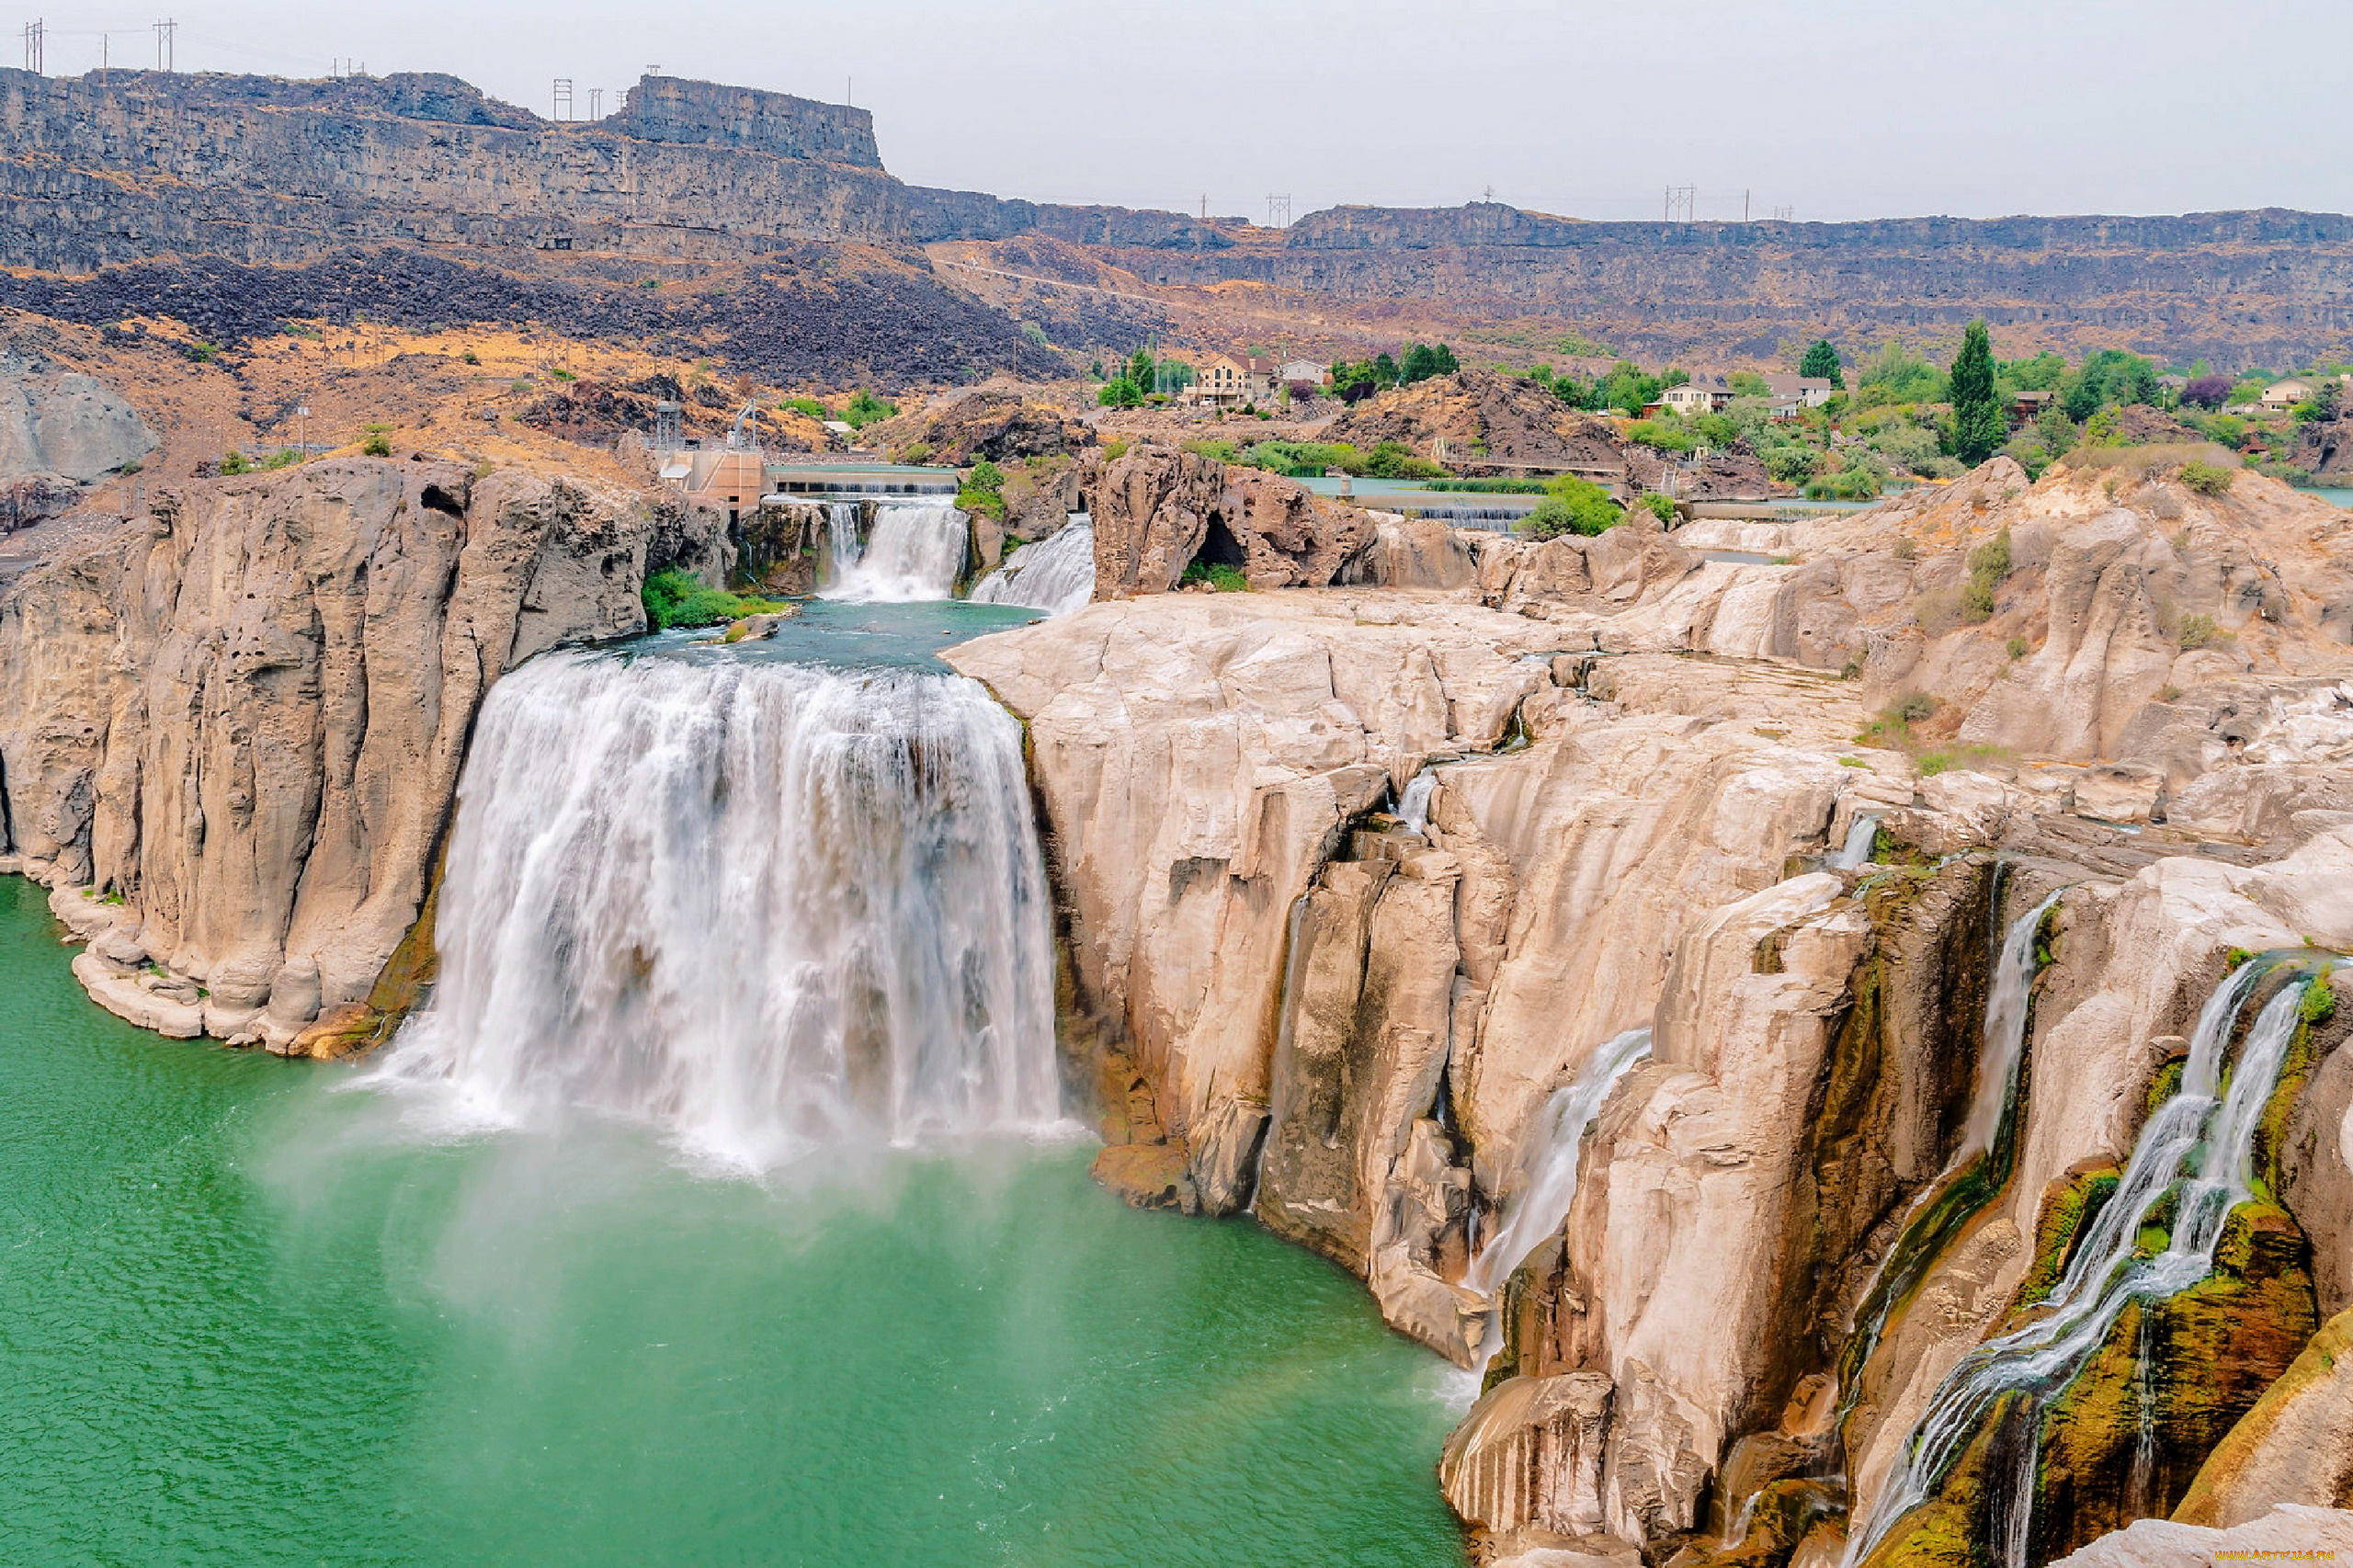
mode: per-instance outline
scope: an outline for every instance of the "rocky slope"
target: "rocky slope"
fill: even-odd
[[[1363,1276],[1392,1323],[1466,1366],[1485,1366],[1488,1392],[1448,1451],[1448,1495],[1497,1552],[1769,1564],[1835,1560],[1847,1521],[1876,1520],[1896,1460],[1948,1373],[2050,1282],[2082,1212],[2112,1185],[2207,999],[2239,952],[2353,947],[2353,687],[2344,631],[2345,516],[2252,476],[2210,498],[2155,471],[2061,471],[2034,487],[2003,462],[1938,493],[1818,524],[1641,526],[1539,545],[1382,519],[1336,576],[1379,586],[1241,596],[1157,593],[1209,539],[1218,476],[1143,454],[1099,562],[1099,603],[1073,617],[972,642],[950,655],[1028,721],[1083,1004],[1135,1067],[1101,1172],[1135,1199],[1256,1216]],[[2260,1186],[2196,1289],[2126,1312],[2036,1418],[2037,1460],[2020,1491],[1990,1470],[1995,1430],[1872,1538],[1874,1564],[1957,1562],[2014,1516],[2044,1562],[2150,1513],[2237,1524],[2278,1503],[2345,1503],[2343,1467],[2311,1462],[2345,1417],[2324,1330],[2353,1277],[2351,982],[2309,1004],[2256,1153]],[[2005,935],[2028,915],[2023,1062],[1994,1157],[1977,1124],[2004,1092],[1982,1037]],[[1574,1197],[1520,1257],[1481,1257],[1565,1155]],[[1557,1148],[1556,1107],[1638,1028],[1650,1045]],[[1797,559],[1784,567],[1711,561],[1698,545],[1755,550],[1757,526]]]
[[[146,1028],[294,1049],[321,1015],[363,1004],[419,915],[482,693],[506,669],[541,648],[642,629],[638,589],[649,564],[722,565],[722,526],[607,485],[506,470],[480,478],[454,464],[357,460],[315,462],[278,475],[160,489],[143,514],[0,588],[0,864],[51,885],[56,911],[91,941],[75,971],[103,1005]]]

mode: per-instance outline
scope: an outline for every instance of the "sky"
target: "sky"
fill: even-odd
[[[1695,217],[1823,220],[1933,214],[2153,213],[2268,206],[2353,211],[2353,161],[2343,151],[2344,62],[2353,51],[2353,6],[2343,0],[1035,0],[1018,6],[895,0],[800,4],[404,0],[361,8],[258,0],[175,0],[178,68],[322,76],[346,60],[372,72],[445,71],[546,115],[552,77],[572,77],[581,115],[597,86],[608,111],[645,69],[851,102],[873,110],[885,165],[905,180],[1047,201],[1181,209],[1267,220],[1269,194],[1289,195],[1293,215],[1336,205],[1449,206],[1483,198],[1585,218],[1659,218],[1666,187],[1695,187]],[[0,24],[11,35],[38,15],[50,28],[46,67],[61,75],[111,62],[153,64],[155,39],[136,15],[21,0]]]

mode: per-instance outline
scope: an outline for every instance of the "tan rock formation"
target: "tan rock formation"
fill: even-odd
[[[163,1031],[289,1043],[324,1008],[363,1001],[418,914],[476,708],[490,681],[530,654],[565,642],[635,631],[643,624],[638,592],[650,553],[692,564],[713,558],[715,538],[625,492],[509,470],[478,480],[453,465],[362,460],[313,463],[273,476],[166,490],[120,535],[13,583],[0,601],[0,779],[21,866],[106,937],[76,961],[101,1003]],[[120,902],[81,898],[88,887]]]
[[[2172,1517],[2179,1523],[2228,1528],[2251,1524],[2279,1503],[2353,1509],[2353,1311],[2325,1324],[2291,1366],[2212,1452]]]
[[[2211,1568],[2223,1562],[2329,1561],[2353,1551],[2353,1511],[2285,1504],[2226,1529],[2145,1518],[2053,1562],[2050,1568]]]

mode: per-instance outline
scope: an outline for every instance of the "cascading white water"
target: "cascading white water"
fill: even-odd
[[[862,504],[855,502],[828,502],[824,504],[827,517],[824,583],[828,588],[843,584],[858,564],[863,551]]]
[[[856,555],[845,558],[843,538],[855,539],[854,530],[835,526],[831,580],[823,597],[850,602],[906,602],[950,598],[968,551],[969,525],[966,514],[950,506],[885,503],[877,508],[870,535],[856,544]]]
[[[1827,858],[1826,866],[1832,869],[1847,870],[1859,869],[1869,862],[1881,822],[1878,814],[1858,814],[1850,824],[1849,831],[1841,847]]]
[[[1491,1296],[1533,1251],[1565,1222],[1577,1192],[1582,1141],[1621,1076],[1651,1051],[1652,1030],[1642,1028],[1625,1031],[1604,1043],[1580,1070],[1573,1081],[1549,1097],[1537,1134],[1520,1153],[1520,1177],[1503,1222],[1472,1264],[1463,1280],[1464,1289]]]
[[[1092,523],[1075,513],[1071,522],[1047,538],[1018,547],[1006,557],[1003,564],[975,585],[969,597],[971,602],[1024,606],[1042,609],[1050,615],[1061,615],[1084,608],[1093,598],[1096,578]]]
[[[436,1088],[460,1120],[509,1124],[577,1108],[658,1125],[693,1153],[739,1168],[769,1169],[817,1147],[913,1142],[1050,1124],[1057,1115],[1049,909],[1017,723],[972,681],[916,671],[843,671],[729,657],[562,653],[536,661],[501,681],[487,698],[463,780],[437,934],[445,969],[431,1005],[406,1028],[379,1072],[382,1082]]]
[[[2207,1278],[2230,1210],[2251,1196],[2253,1138],[2294,1033],[2304,990],[2338,960],[2290,958],[2248,961],[2228,976],[2201,1010],[2178,1091],[2145,1121],[2118,1187],[2076,1244],[2061,1278],[2031,1323],[1976,1347],[1940,1384],[1845,1555],[1847,1564],[1862,1562],[1943,1481],[1989,1411],[2006,1395],[2024,1395],[2028,1459],[2014,1475],[1991,1477],[2015,1493],[2034,1475],[2030,1453],[2044,1403],[2072,1381],[2130,1302],[2165,1301]],[[2289,965],[2301,971],[2257,1013],[2223,1090],[2222,1062],[2240,1017],[2264,975]],[[2032,1496],[2006,1494],[1993,1500],[2012,1523],[2004,1535],[2005,1568],[2023,1568]],[[2139,1255],[2138,1238],[2160,1203],[2170,1196],[2176,1205],[2165,1248],[2151,1256]]]
[[[2063,887],[2054,890],[2009,926],[1994,965],[1981,1031],[1981,1046],[1974,1096],[1962,1142],[1953,1162],[1956,1166],[1972,1154],[1990,1150],[2015,1105],[2018,1074],[2023,1057],[2033,983],[2040,971],[2039,937],[2042,922],[2066,890]]]
[[[1399,800],[1396,814],[1408,831],[1416,835],[1426,835],[1428,827],[1428,811],[1438,780],[1436,769],[1426,767],[1408,782]]]

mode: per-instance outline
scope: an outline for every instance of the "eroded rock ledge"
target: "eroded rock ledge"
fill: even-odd
[[[52,888],[52,909],[89,943],[74,970],[102,1006],[160,1033],[335,1051],[366,1033],[358,1016],[420,914],[474,716],[487,686],[519,661],[555,644],[642,631],[640,587],[649,562],[715,562],[726,546],[712,524],[610,486],[507,469],[481,477],[450,463],[353,460],[311,463],[278,475],[167,489],[114,534],[35,570],[0,593],[0,862]]]

